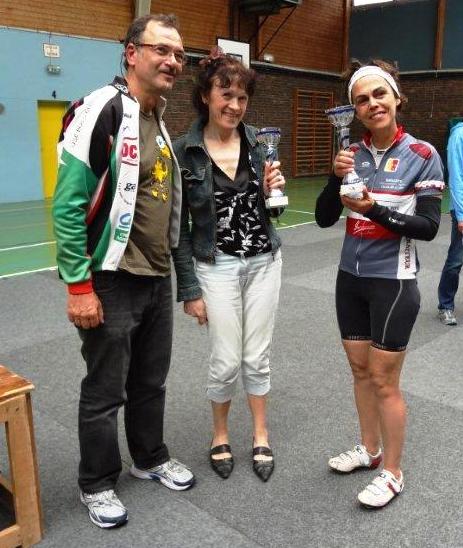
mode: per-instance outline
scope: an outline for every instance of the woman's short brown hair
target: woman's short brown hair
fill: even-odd
[[[209,111],[208,106],[204,104],[203,97],[208,96],[216,79],[221,87],[228,88],[234,82],[244,89],[250,98],[255,92],[256,74],[254,70],[246,68],[241,61],[230,55],[224,54],[220,48],[214,47],[208,56],[200,61],[200,70],[197,76],[194,88],[192,94],[192,99],[193,105],[202,119],[207,123],[209,116]]]

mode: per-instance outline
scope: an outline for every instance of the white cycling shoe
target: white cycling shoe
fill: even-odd
[[[328,462],[329,467],[336,472],[345,473],[349,473],[359,468],[376,469],[380,464],[382,460],[382,453],[380,449],[376,455],[369,454],[364,445],[358,444],[351,450],[341,453],[337,456],[330,458]]]
[[[383,472],[378,476],[358,495],[358,499],[361,504],[368,508],[382,508],[403,491],[404,487],[403,473],[400,473],[400,477],[396,478],[392,473],[387,470],[383,470]]]

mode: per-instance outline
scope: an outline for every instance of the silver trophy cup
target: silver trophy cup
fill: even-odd
[[[256,136],[259,143],[263,144],[266,150],[266,160],[272,162],[278,159],[277,147],[280,141],[281,133],[280,129],[276,127],[267,127],[258,131]],[[271,189],[269,196],[265,199],[265,204],[268,209],[283,207],[288,205],[288,197],[284,195],[282,191],[278,189]]]
[[[353,119],[355,112],[355,107],[351,105],[345,105],[325,110],[329,120],[334,126],[335,125],[339,149],[345,150],[349,148],[350,144],[350,130],[349,126]],[[349,198],[360,199],[363,195],[364,184],[355,171],[344,176],[342,184],[340,188],[340,194]]]

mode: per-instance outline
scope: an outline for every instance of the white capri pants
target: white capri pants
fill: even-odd
[[[220,403],[230,401],[234,393],[240,368],[245,392],[252,395],[266,395],[270,388],[270,372],[269,357],[281,282],[281,269],[282,265],[281,252],[277,251],[244,258],[223,254],[216,255],[214,264],[197,261],[196,272],[203,294],[208,316],[208,330],[211,347],[211,354],[207,388],[207,395],[210,400]]]

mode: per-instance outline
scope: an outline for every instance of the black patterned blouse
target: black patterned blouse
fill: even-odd
[[[240,155],[237,170],[234,181],[226,174],[212,160],[214,190],[217,218],[217,248],[222,252],[233,256],[247,257],[271,251],[271,247],[264,220],[260,218],[258,206],[259,181],[257,175],[252,167],[250,154],[245,141],[241,138]]]

